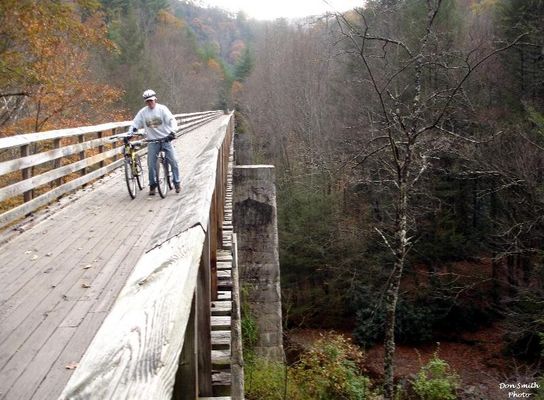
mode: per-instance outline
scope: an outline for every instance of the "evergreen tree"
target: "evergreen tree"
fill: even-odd
[[[240,58],[236,64],[234,70],[234,79],[241,82],[245,81],[250,74],[253,68],[254,64],[254,60],[249,47],[245,47]]]

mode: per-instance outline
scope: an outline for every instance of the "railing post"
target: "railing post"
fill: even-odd
[[[224,218],[223,208],[224,206],[224,190],[223,169],[221,153],[223,148],[223,144],[219,151],[217,163],[217,167],[215,190],[216,200],[214,205],[215,209],[217,229],[216,233],[217,237],[217,241],[220,247],[222,245],[223,231],[222,223]]]
[[[53,145],[54,149],[59,149],[60,147],[61,139],[59,138],[55,139],[54,138]],[[54,168],[56,169],[60,167],[61,166],[62,158],[59,158],[54,161]],[[57,187],[62,185],[62,178],[58,178],[55,182],[55,186],[57,186]]]
[[[116,128],[113,128],[111,134],[111,136],[114,136],[116,133]],[[113,157],[113,162],[114,162],[118,159],[118,155],[116,153]],[[112,147],[113,149],[114,145],[112,142]]]
[[[210,247],[210,271],[211,293],[211,300],[215,302],[218,298],[217,279],[217,262],[218,238],[218,231],[217,206],[217,190],[215,190],[212,199],[210,210],[210,217],[209,219],[210,223],[208,231],[209,231]]]
[[[233,232],[232,239],[232,254],[233,258],[232,265],[232,280],[233,284],[232,295],[232,335],[231,346],[232,361],[231,365],[232,381],[232,400],[244,400],[244,371],[243,367],[244,363],[243,358],[241,323],[241,303],[239,279],[239,273],[237,255],[237,235]]]
[[[98,151],[100,154],[103,153],[104,149],[104,147],[103,145],[99,145],[98,147]],[[97,137],[98,139],[102,139],[103,138],[103,134],[100,130],[98,133],[97,131]],[[105,163],[104,161],[100,161],[99,164],[99,168],[100,168],[104,167]]]
[[[198,390],[197,357],[197,343],[196,320],[196,304],[197,292],[193,297],[190,314],[185,333],[183,348],[180,357],[180,366],[178,369],[172,399],[175,400],[194,400],[198,398],[197,388]]]
[[[197,286],[198,284],[197,294],[198,292],[197,303],[197,322],[198,350],[198,382],[199,396],[204,397],[211,397],[213,394],[212,390],[211,337],[211,284],[210,277],[211,273],[210,268],[210,230],[207,228],[199,272]]]
[[[79,159],[80,161],[85,159],[85,152],[84,150],[79,153]],[[83,143],[84,141],[84,135],[78,135],[78,143]],[[87,167],[80,169],[80,175],[83,176],[86,174]]]
[[[28,179],[32,177],[32,169],[30,166],[29,168],[25,168],[21,170],[22,176],[22,180],[24,180]],[[24,145],[20,147],[20,154],[21,158],[24,157],[29,156],[29,145]],[[29,191],[24,192],[23,196],[24,198],[24,202],[27,202],[33,199],[33,190],[29,190]]]

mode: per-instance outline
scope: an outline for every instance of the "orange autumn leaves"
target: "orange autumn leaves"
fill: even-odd
[[[92,61],[98,51],[115,51],[114,45],[107,39],[107,31],[99,5],[95,0],[84,0],[68,2],[49,0],[34,1],[28,0],[3,0],[0,4],[0,104],[0,112],[4,117],[0,122],[2,136],[11,134],[52,129],[68,126],[78,126],[117,118],[111,104],[121,96],[121,91],[106,83],[100,82],[94,72]]]

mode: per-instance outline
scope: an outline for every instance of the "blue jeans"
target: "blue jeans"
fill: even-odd
[[[169,142],[152,142],[148,144],[148,168],[149,176],[150,188],[154,188],[157,186],[156,177],[156,158],[161,146],[164,151],[169,164],[172,171],[174,184],[177,188],[180,183],[180,177],[178,164],[176,160],[174,150],[172,144]]]

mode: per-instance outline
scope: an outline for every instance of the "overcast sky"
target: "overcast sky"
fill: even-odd
[[[293,18],[326,13],[328,11],[345,11],[353,8],[362,6],[364,0],[266,0],[201,0],[201,3],[219,7],[233,12],[244,11],[246,15],[252,18],[264,20],[269,20],[283,17],[288,18]]]

